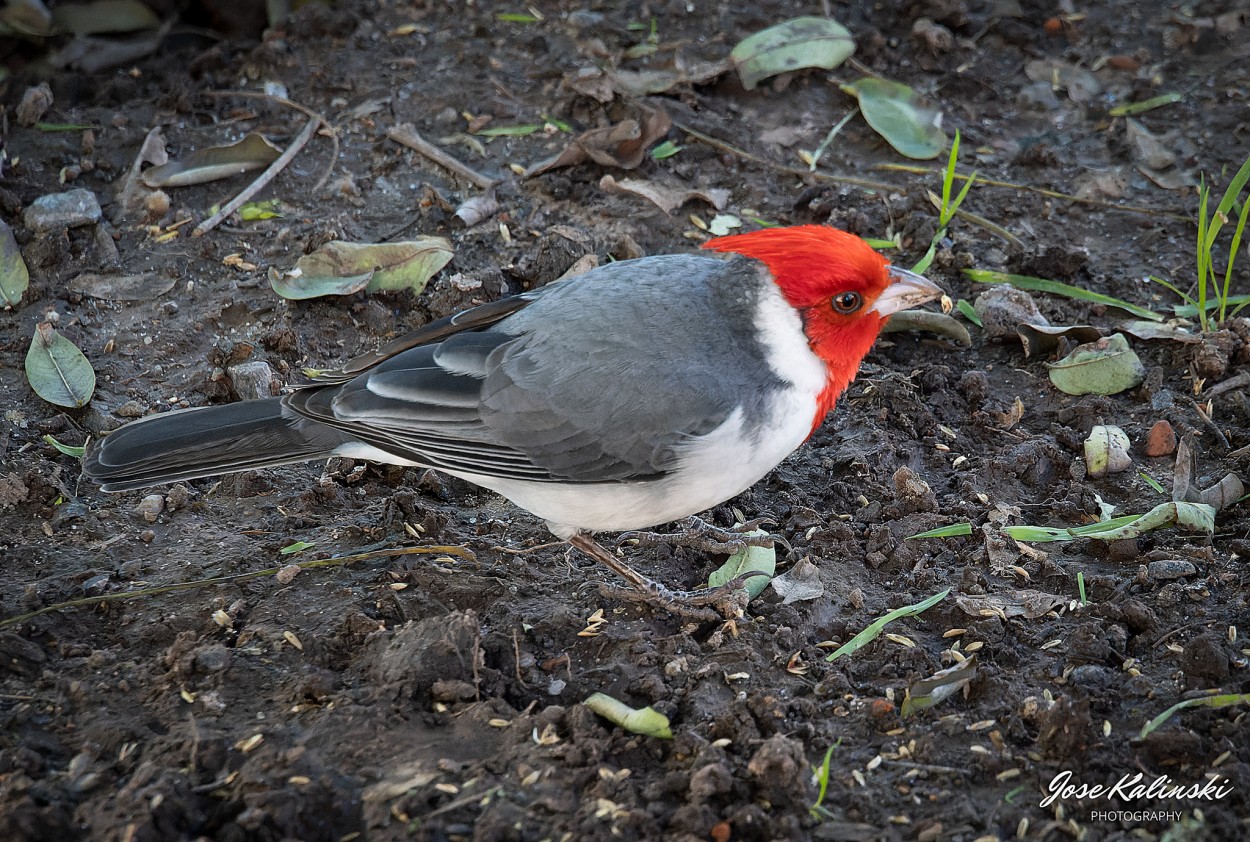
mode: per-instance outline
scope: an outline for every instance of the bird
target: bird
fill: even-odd
[[[348,362],[342,369],[312,372],[311,382],[277,397],[157,413],[124,425],[90,446],[84,460],[84,476],[111,492],[338,456],[438,470],[494,491],[546,522],[551,532],[622,576],[648,602],[703,618],[724,589],[682,592],[654,582],[602,547],[593,534],[652,528],[703,512],[749,489],[812,435],[847,388],[890,315],[940,297],[942,290],[921,275],[895,266],[858,236],[826,225],[770,227],[709,239],[700,250],[610,262],[576,276],[444,317]]]

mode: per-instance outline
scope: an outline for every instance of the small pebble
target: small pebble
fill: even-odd
[[[1197,571],[1195,565],[1188,561],[1176,559],[1151,561],[1147,567],[1147,573],[1150,579],[1156,581],[1166,581],[1180,579],[1195,575]]]
[[[1146,456],[1153,457],[1169,456],[1175,452],[1177,445],[1177,436],[1171,424],[1165,419],[1160,419],[1152,427],[1148,434],[1145,449]]]
[[[157,493],[146,495],[139,504],[134,509],[135,512],[141,514],[148,523],[154,523],[161,511],[163,511],[165,502],[163,494]]]
[[[140,540],[145,543],[149,543],[153,542],[156,536],[154,531],[150,529],[143,531],[139,536]]]
[[[47,194],[36,199],[24,211],[22,217],[24,225],[33,231],[39,232],[76,227],[97,222],[102,218],[102,211],[98,201],[93,192],[86,189],[80,188],[56,194]]]
[[[143,416],[146,412],[146,406],[135,400],[130,400],[116,409],[115,414],[121,417],[132,418],[137,418]]]
[[[270,366],[262,361],[249,361],[230,366],[228,373],[235,390],[241,399],[246,400],[272,397],[281,385]]]

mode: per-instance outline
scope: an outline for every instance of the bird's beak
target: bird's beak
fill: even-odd
[[[897,312],[911,308],[942,296],[944,292],[930,280],[914,272],[891,265],[887,268],[892,282],[877,298],[871,309],[884,319]]]

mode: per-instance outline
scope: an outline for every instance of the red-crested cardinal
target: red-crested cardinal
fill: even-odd
[[[826,226],[802,225],[715,238],[699,253],[664,255],[610,263],[568,280],[472,308],[430,324],[281,397],[169,412],[146,417],[108,435],[85,457],[84,472],[107,492],[336,456],[437,469],[497,492],[546,521],[550,529],[669,606],[675,595],[638,574],[590,538],[592,532],[642,529],[693,515],[733,497],[757,482],[810,436],[851,381],[889,315],[942,295],[930,280],[893,266],[857,236]]]

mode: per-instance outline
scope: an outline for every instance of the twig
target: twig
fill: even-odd
[[[218,225],[264,187],[283,169],[287,166],[307,143],[321,123],[321,118],[313,117],[283,153],[247,187],[211,217],[198,225],[191,233],[191,237],[200,237]]]
[[[415,151],[455,174],[471,182],[485,191],[497,183],[499,179],[492,179],[474,170],[439,147],[427,141],[420,135],[412,124],[407,123],[389,128],[385,135],[390,139]]]
[[[1203,397],[1208,398],[1213,397],[1228,391],[1239,389],[1250,385],[1250,373],[1243,372],[1233,377],[1214,385],[1205,391]]]
[[[217,97],[234,97],[262,99],[280,104],[298,111],[312,118],[317,118],[326,129],[332,144],[330,160],[326,171],[315,185],[312,192],[316,193],[326,184],[338,161],[339,149],[338,130],[324,116],[310,108],[281,96],[255,91],[210,91],[207,95]]]
[[[778,163],[754,154],[674,120],[673,126],[705,144],[766,167],[802,178],[808,178],[839,183],[844,183],[875,191],[894,192],[902,189],[897,185],[846,176],[839,176],[821,171],[811,171]]]

